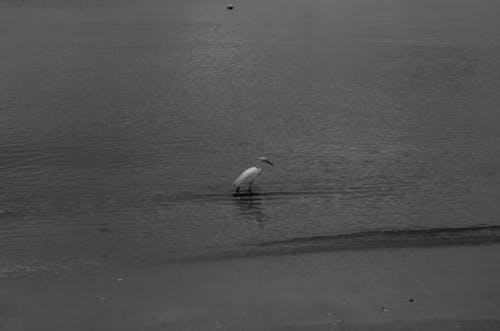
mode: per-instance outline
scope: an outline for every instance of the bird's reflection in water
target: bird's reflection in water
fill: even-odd
[[[248,192],[250,193],[236,194],[233,195],[233,199],[235,203],[238,207],[241,215],[247,218],[251,218],[262,224],[266,222],[271,218],[263,212],[262,200],[262,196],[257,193],[252,193]]]

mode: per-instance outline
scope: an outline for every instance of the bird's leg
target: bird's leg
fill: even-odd
[[[249,186],[248,192],[251,192],[252,186],[253,183],[250,183]]]
[[[239,186],[237,186],[236,188],[236,192],[238,195],[239,191]]]

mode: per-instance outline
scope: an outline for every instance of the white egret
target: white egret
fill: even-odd
[[[236,193],[239,193],[239,189],[241,185],[248,184],[249,186],[248,191],[251,192],[252,185],[263,169],[259,167],[250,167],[241,173],[238,178],[237,177],[233,183],[233,187],[234,185],[236,189]],[[267,159],[266,157],[261,157],[259,160],[260,163],[266,163],[272,166],[274,166],[274,164],[268,160]]]

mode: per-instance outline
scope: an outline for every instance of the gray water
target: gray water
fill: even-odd
[[[245,247],[347,234],[453,228],[471,228],[500,225],[500,21],[498,0],[266,0],[236,1],[234,11],[227,10],[224,0],[8,1],[0,3],[0,259],[2,274],[126,263],[160,263],[166,259],[231,249],[245,255]],[[265,154],[276,166],[265,167],[255,186],[255,195],[233,196],[232,180]]]

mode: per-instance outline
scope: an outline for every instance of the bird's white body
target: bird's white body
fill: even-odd
[[[239,177],[233,182],[233,186],[238,187],[242,185],[247,184],[251,185],[259,175],[262,169],[260,168],[254,167],[250,167],[241,173]]]
[[[240,192],[239,191],[240,186],[247,184],[249,185],[248,189],[250,193],[251,191],[253,182],[257,179],[262,170],[262,168],[253,166],[249,168],[244,171],[237,177],[233,183],[233,185],[236,189],[236,193]],[[272,166],[273,166],[273,163],[268,160],[264,157],[261,157],[259,160],[260,163],[266,163]]]

